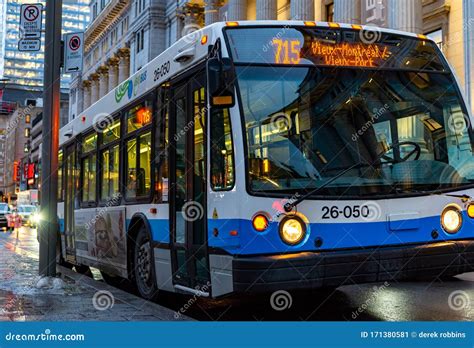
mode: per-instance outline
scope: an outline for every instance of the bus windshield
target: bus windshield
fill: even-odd
[[[468,115],[454,78],[432,42],[384,34],[377,49],[361,41],[359,37],[345,36],[339,32],[340,38],[332,41],[317,40],[302,30],[286,28],[286,34],[279,35],[275,27],[273,36],[284,42],[287,33],[292,38],[288,44],[274,43],[275,39],[263,38],[263,45],[253,43],[255,51],[259,49],[264,53],[253,55],[249,62],[244,61],[250,40],[244,41],[247,50],[241,51],[239,37],[260,37],[247,32],[259,28],[226,30],[231,53],[235,61],[241,105],[246,133],[246,144],[249,186],[253,192],[310,190],[320,186],[348,168],[354,167],[317,193],[321,195],[365,195],[398,193],[402,191],[434,190],[464,186],[474,183],[473,137]],[[303,50],[308,39],[313,47],[316,42],[324,41],[324,50],[330,57],[316,55],[322,48],[310,54]],[[348,37],[353,38],[356,47],[343,47]],[[295,37],[304,44],[291,44]],[[368,56],[372,58],[372,62],[360,62]],[[289,56],[284,52],[287,45]],[[381,52],[387,55],[384,59]]]

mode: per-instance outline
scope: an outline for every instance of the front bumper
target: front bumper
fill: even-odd
[[[352,250],[315,252],[267,256],[254,256],[234,258],[233,263],[233,284],[235,292],[260,291],[273,291],[283,289],[334,287],[351,284],[421,278],[429,278],[454,275],[474,270],[474,240],[450,241],[418,245],[411,245]]]

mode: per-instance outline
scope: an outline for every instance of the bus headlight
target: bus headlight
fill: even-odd
[[[462,225],[462,217],[461,210],[455,205],[447,205],[444,209],[441,215],[441,224],[443,229],[448,233],[453,234],[459,231]]]
[[[300,218],[295,216],[290,216],[292,217],[287,217],[282,220],[280,224],[280,236],[283,241],[287,244],[292,245],[296,245],[304,239],[306,232],[306,226],[304,222]]]

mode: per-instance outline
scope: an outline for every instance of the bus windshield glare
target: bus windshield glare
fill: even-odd
[[[349,167],[355,167],[320,191],[318,195],[381,195],[409,191],[446,189],[474,184],[473,135],[468,115],[454,78],[436,46],[431,41],[390,34],[373,33],[368,39],[363,31],[340,29],[284,28],[238,28],[226,29],[226,38],[236,69],[246,140],[249,186],[252,192],[285,192],[310,190],[320,186]]]

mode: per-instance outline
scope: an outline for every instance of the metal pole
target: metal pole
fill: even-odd
[[[60,104],[60,76],[61,54],[61,36],[62,0],[46,0],[46,30],[45,45],[44,80],[42,138],[41,167],[41,219],[39,231],[40,249],[39,274],[45,276],[56,276],[56,247],[58,226],[57,217],[57,193],[58,179],[57,175],[58,165],[59,124]]]

